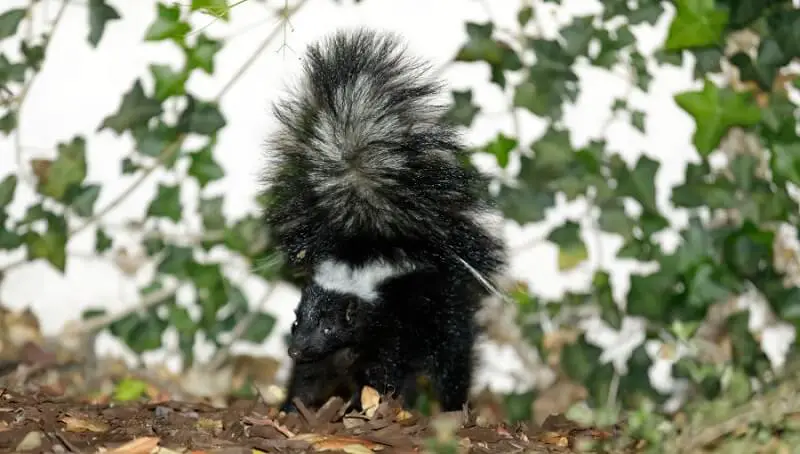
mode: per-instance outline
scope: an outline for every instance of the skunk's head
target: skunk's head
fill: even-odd
[[[359,343],[370,317],[367,313],[369,304],[362,300],[358,296],[327,290],[314,282],[304,288],[300,302],[295,312],[296,318],[291,329],[289,356],[298,363],[316,361]]]

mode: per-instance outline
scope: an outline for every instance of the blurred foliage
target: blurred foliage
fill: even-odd
[[[559,22],[550,13],[560,5],[558,0],[524,0],[512,28],[490,21],[465,23],[464,43],[454,56],[454,64],[486,67],[488,83],[505,95],[515,130],[498,134],[474,150],[492,155],[505,175],[519,162],[514,178],[503,178],[491,192],[507,219],[522,225],[545,222],[554,208],[574,201],[586,205],[585,213],[554,226],[544,240],[559,247],[558,268],[564,273],[586,264],[594,273],[589,290],[548,302],[527,290],[515,291],[517,318],[525,340],[546,356],[546,336],[554,329],[577,326],[573,314],[587,308],[616,330],[628,316],[646,320],[646,339],[660,341],[665,352],[684,347],[691,352],[673,365],[673,376],[689,382],[688,397],[711,401],[723,394],[744,403],[770,380],[769,365],[746,311],[732,311],[721,325],[730,350],[725,359],[713,361],[700,354],[709,345],[700,330],[712,309],[750,291],[762,295],[776,317],[797,327],[800,323],[800,292],[786,262],[797,264],[797,253],[776,247],[778,228],[798,224],[796,186],[800,181],[800,139],[797,134],[797,106],[789,93],[800,86],[789,65],[800,56],[800,11],[788,0],[615,0],[602,2],[598,12]],[[225,262],[209,253],[220,249],[247,262],[254,277],[268,281],[291,279],[275,256],[257,214],[231,219],[223,210],[225,192],[215,183],[226,175],[214,156],[218,136],[228,123],[216,99],[193,94],[186,83],[194,73],[215,74],[215,59],[225,42],[189,25],[193,14],[227,22],[230,10],[242,1],[194,0],[184,5],[161,2],[142,40],[170,43],[183,53],[181,66],[156,61],[123,95],[116,109],[100,121],[98,130],[133,139],[136,147],[120,161],[120,177],[135,187],[157,170],[175,176],[160,182],[141,222],[142,245],[156,269],[151,283],[140,290],[148,308],[113,322],[107,328],[138,354],[160,348],[167,328],[175,328],[186,364],[192,364],[195,341],[200,335],[219,346],[245,316],[254,320],[240,338],[258,344],[272,334],[275,319],[266,312],[253,313],[242,290],[224,271]],[[105,188],[87,179],[87,141],[78,135],[59,144],[54,158],[28,161],[16,150],[21,170],[0,180],[0,250],[24,252],[27,260],[44,260],[63,273],[69,265],[68,241],[82,230],[94,229],[98,255],[119,254],[115,238],[103,217],[131,192],[97,207]],[[697,86],[674,96],[674,105],[694,120],[694,158],[685,168],[683,181],[670,189],[667,204],[657,194],[657,182],[664,158],[645,151],[630,163],[608,145],[605,135],[610,124],[627,120],[632,135],[674,127],[648,121],[642,98],[649,93],[655,67],[690,66]],[[655,445],[665,436],[661,421],[651,414],[670,398],[654,389],[648,376],[654,360],[641,344],[634,350],[623,372],[601,358],[602,350],[583,335],[560,351],[560,368],[566,376],[587,388],[589,406],[606,411],[629,410],[629,424]],[[31,20],[31,9],[16,8],[0,13],[0,40],[19,40],[18,51],[0,54],[0,133],[15,135],[26,93],[46,57],[51,34],[21,36],[24,22]],[[599,134],[579,145],[564,122],[565,110],[580,97],[579,68],[593,67],[623,79],[629,90],[611,104],[611,119]],[[586,243],[602,233],[622,240],[617,258],[653,265],[654,272],[633,274],[627,295],[618,302],[607,264],[595,259]],[[111,1],[91,0],[86,5],[90,46],[100,45],[107,29],[123,19]],[[454,90],[447,120],[468,129],[484,112],[471,89]],[[661,46],[645,53],[638,44],[636,30],[651,29],[666,16],[669,23]],[[22,184],[31,184],[38,197],[21,217],[13,217],[8,209]],[[522,140],[518,120],[523,112],[544,122],[544,132],[531,142]],[[505,407],[520,418],[529,418],[532,392],[509,395]],[[170,228],[189,224],[197,217],[203,229],[196,235],[169,235]],[[196,213],[184,207],[184,191],[191,184],[199,189]],[[178,285],[193,289],[191,300],[179,303],[174,291],[163,291]],[[665,248],[659,238],[669,231],[681,238],[676,248]],[[677,222],[666,215],[667,210],[687,213],[689,222]],[[543,31],[557,24],[557,36]]]

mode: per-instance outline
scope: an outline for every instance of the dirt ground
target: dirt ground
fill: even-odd
[[[534,429],[525,426],[481,425],[471,412],[442,413],[434,419],[402,410],[396,402],[384,401],[361,414],[346,415],[342,400],[333,399],[315,413],[301,406],[300,413],[281,414],[257,400],[236,400],[226,408],[217,408],[206,404],[169,401],[156,403],[94,404],[84,399],[56,397],[42,391],[22,393],[0,390],[0,452],[82,453],[107,452],[131,454],[161,452],[227,453],[278,452],[295,453],[324,451],[356,454],[375,452],[389,453],[420,452],[431,447],[429,440],[448,440],[458,449],[438,452],[499,453],[526,452],[572,452],[579,439],[603,439],[614,436],[610,432],[580,428],[561,417],[550,417],[542,427]]]

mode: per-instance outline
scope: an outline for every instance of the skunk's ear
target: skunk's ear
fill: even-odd
[[[355,319],[356,313],[358,309],[358,301],[355,299],[351,299],[348,303],[345,313],[345,319],[347,323],[351,323]]]

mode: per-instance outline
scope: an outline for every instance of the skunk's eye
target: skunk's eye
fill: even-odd
[[[291,331],[293,332],[296,331],[296,330],[298,326],[298,321],[296,320],[292,323],[291,327]]]

